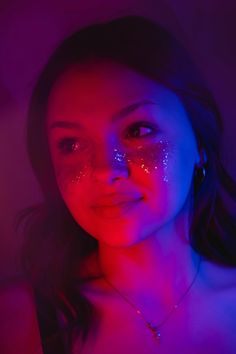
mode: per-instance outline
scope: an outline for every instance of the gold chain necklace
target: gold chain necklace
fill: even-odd
[[[165,317],[157,324],[147,320],[142,311],[138,308],[123,294],[104,276],[103,277],[104,279],[115,292],[119,294],[121,298],[131,306],[135,311],[138,316],[140,316],[145,323],[147,328],[152,334],[153,338],[159,342],[161,337],[161,334],[160,329],[169,319],[172,315],[178,308],[192,288],[198,276],[200,268],[201,261],[201,257],[199,257],[199,260],[196,272],[191,282],[187,288],[176,303],[173,305],[171,309]]]

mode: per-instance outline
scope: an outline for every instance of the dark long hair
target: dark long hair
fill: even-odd
[[[21,218],[24,222],[26,237],[23,253],[24,268],[37,293],[57,312],[61,312],[66,320],[66,327],[45,335],[49,348],[61,330],[69,349],[75,334],[86,335],[95,315],[88,301],[80,294],[79,285],[83,280],[75,277],[74,268],[97,247],[97,242],[76,223],[67,209],[58,191],[50,156],[45,127],[45,119],[49,94],[58,76],[73,64],[96,60],[109,59],[129,67],[162,84],[176,93],[184,105],[189,117],[198,142],[203,148],[207,156],[206,175],[203,181],[198,181],[198,175],[194,179],[195,189],[193,215],[190,232],[192,247],[200,254],[210,260],[229,266],[236,266],[236,223],[228,205],[225,201],[225,195],[236,199],[236,188],[235,183],[222,166],[219,149],[222,130],[222,124],[219,112],[214,100],[185,50],[171,34],[157,24],[145,18],[134,16],[129,16],[104,23],[93,25],[80,30],[64,40],[54,52],[40,75],[33,92],[28,111],[27,144],[30,161],[43,193],[44,201],[41,205],[30,208],[23,213]],[[44,320],[50,322],[50,315]]]

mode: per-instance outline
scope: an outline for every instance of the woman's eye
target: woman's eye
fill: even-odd
[[[143,138],[152,135],[156,132],[156,129],[153,127],[149,125],[143,123],[139,123],[132,126],[128,129],[127,137],[130,138]]]
[[[58,148],[61,153],[66,155],[67,154],[75,153],[76,152],[80,150],[81,150],[82,146],[81,145],[76,138],[64,138],[58,142]]]

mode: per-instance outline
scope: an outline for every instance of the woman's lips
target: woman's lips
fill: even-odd
[[[120,202],[109,203],[104,204],[100,204],[92,206],[93,211],[99,216],[101,217],[108,218],[115,218],[123,216],[125,214],[133,209],[140,202],[142,198],[138,198],[138,199],[120,201]]]

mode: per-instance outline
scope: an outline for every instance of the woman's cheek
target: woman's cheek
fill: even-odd
[[[58,163],[55,167],[57,182],[62,195],[66,196],[71,193],[74,193],[76,185],[81,182],[84,181],[88,180],[88,178],[90,174],[90,168],[86,160],[76,160],[78,161],[68,162],[62,162],[62,161]]]
[[[147,182],[151,176],[157,177],[160,183],[169,183],[170,169],[170,162],[174,153],[173,145],[168,141],[161,140],[155,143],[147,145],[140,145],[135,148],[126,151],[121,153],[119,148],[114,148],[114,160],[111,167],[112,168],[117,165],[130,169],[131,173],[130,177],[131,181],[130,182],[143,178],[143,183]],[[76,191],[76,185],[87,184],[92,183],[91,177],[95,173],[91,155],[87,155],[82,158],[62,159],[55,163],[55,169],[57,181],[62,194],[65,195]]]
[[[127,154],[127,160],[132,167],[132,165],[139,169],[140,174],[142,174],[145,179],[148,175],[152,176],[153,175],[158,176],[161,181],[168,184],[169,178],[169,169],[170,161],[173,155],[174,148],[169,141],[160,140],[156,143],[151,144],[147,146],[143,145],[138,146],[136,150]]]

